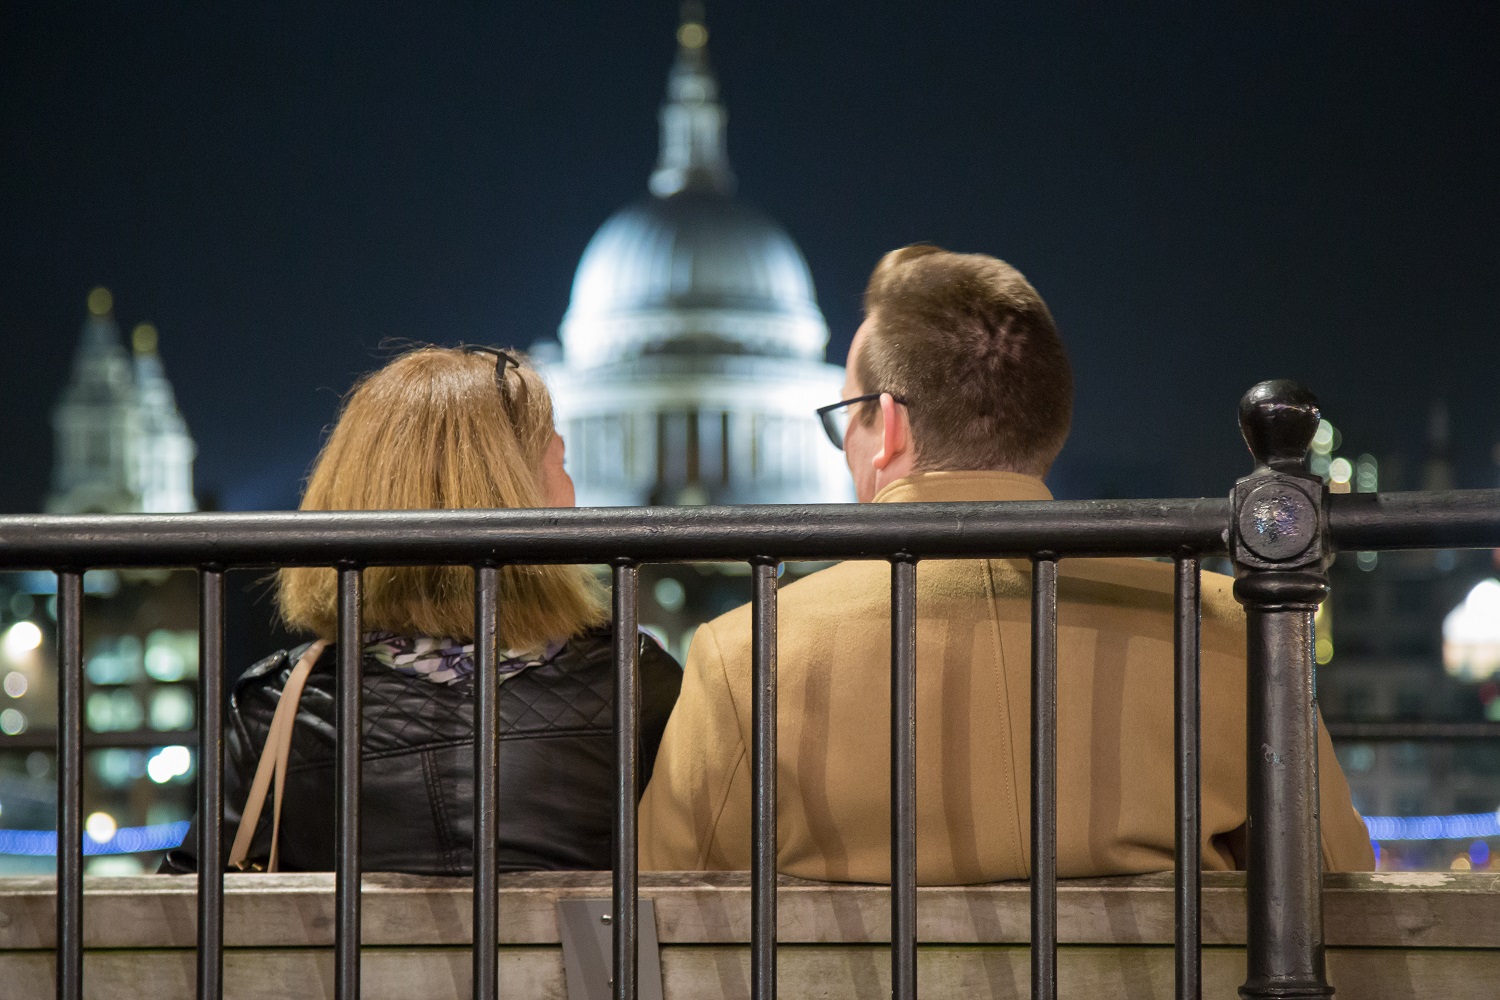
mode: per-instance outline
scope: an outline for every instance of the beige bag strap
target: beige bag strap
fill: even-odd
[[[293,667],[273,715],[267,738],[242,812],[239,826],[228,859],[230,867],[243,870],[273,777],[275,785],[274,791],[271,847],[267,871],[278,871],[279,853],[279,830],[282,807],[282,799],[294,722],[308,675],[328,644],[325,639],[312,643]]]

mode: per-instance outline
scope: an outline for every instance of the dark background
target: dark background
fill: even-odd
[[[1063,4],[752,4],[709,3],[710,48],[730,114],[730,151],[745,196],[785,224],[808,256],[841,362],[870,267],[883,251],[918,239],[993,253],[1021,267],[1049,300],[1071,347],[1079,386],[1074,435],[1052,479],[1060,496],[1223,494],[1248,463],[1233,421],[1239,393],[1262,377],[1296,377],[1316,390],[1350,450],[1386,459],[1384,486],[1412,486],[1433,401],[1450,406],[1459,485],[1495,485],[1491,449],[1500,438],[1500,169],[1500,9],[1493,4],[1311,5],[1233,4],[1202,12]],[[413,5],[5,5],[0,33],[0,512],[39,509],[50,463],[49,411],[64,383],[91,286],[109,286],[122,327],[156,322],[167,371],[198,447],[197,483],[227,509],[289,508],[342,390],[378,360],[382,337],[525,344],[555,334],[581,249],[607,214],[644,193],[676,20],[675,5],[452,3]]]

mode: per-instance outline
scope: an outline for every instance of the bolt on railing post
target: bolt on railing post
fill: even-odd
[[[1240,403],[1240,426],[1257,468],[1234,486],[1229,543],[1237,577],[1233,592],[1247,613],[1247,763],[1248,861],[1247,980],[1238,992],[1246,1000],[1332,997],[1324,967],[1317,760],[1317,722],[1313,683],[1313,615],[1328,591],[1326,571],[1330,556],[1325,486],[1307,467],[1307,451],[1321,417],[1315,396],[1294,382],[1278,380],[1257,384]]]

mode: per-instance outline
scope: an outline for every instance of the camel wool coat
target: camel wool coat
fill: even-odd
[[[1171,870],[1174,858],[1173,566],[1143,559],[1070,559],[1058,563],[1058,872],[1063,877],[1083,877]],[[1023,878],[1029,874],[1030,564],[1024,560],[921,561],[917,573],[917,865],[920,884],[964,884]],[[890,859],[890,567],[884,560],[841,563],[783,587],[778,600],[778,867],[784,873],[810,879],[888,883]],[[743,606],[701,627],[694,636],[680,694],[640,807],[640,861],[647,870],[744,870],[751,859],[751,617]],[[1246,782],[1246,620],[1225,575],[1202,574],[1202,866],[1213,871],[1243,867]],[[1318,742],[1323,864],[1329,870],[1373,870],[1373,849],[1322,725]],[[919,473],[883,488],[874,502],[1052,500],[1041,480],[999,471]]]

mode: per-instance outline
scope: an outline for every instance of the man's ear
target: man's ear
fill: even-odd
[[[883,393],[879,399],[882,427],[882,449],[870,459],[875,469],[884,470],[895,460],[910,450],[912,442],[909,422],[905,407],[897,404],[890,393]]]

